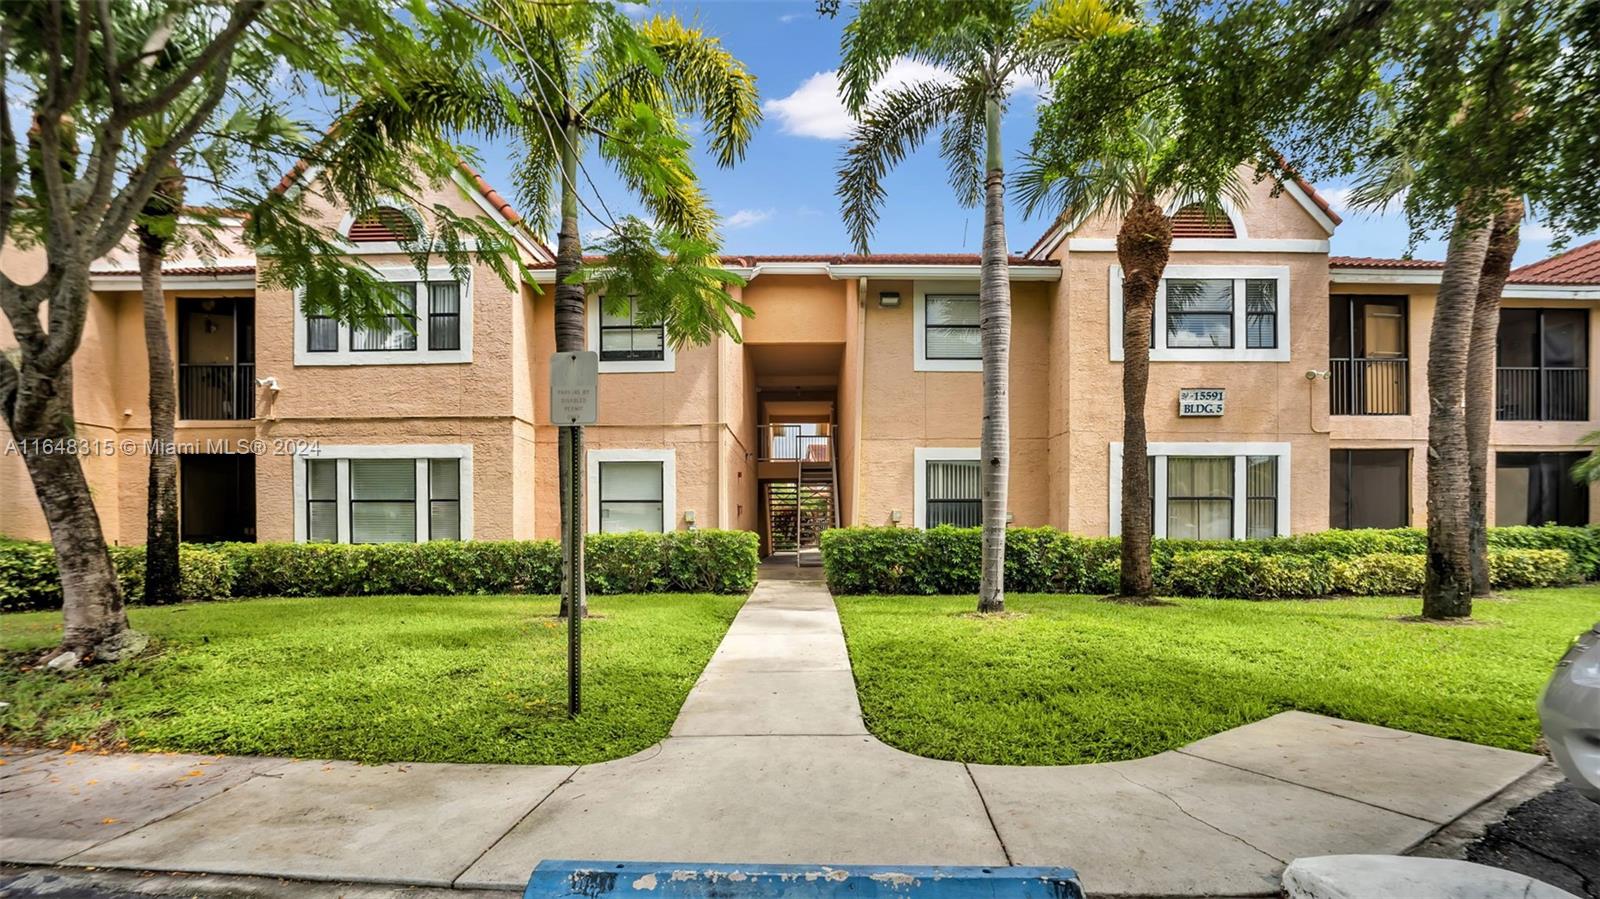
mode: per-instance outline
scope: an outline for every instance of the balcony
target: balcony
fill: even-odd
[[[828,463],[832,461],[832,425],[824,422],[811,423],[774,423],[763,426],[763,451],[761,461],[801,462],[808,463]]]
[[[1588,421],[1588,367],[1561,368],[1515,367],[1502,367],[1496,369],[1496,419],[1502,421]]]
[[[235,363],[212,364],[180,363],[178,387],[179,411],[178,418],[186,420],[248,420],[254,417],[255,388],[253,363]]]
[[[1408,394],[1409,360],[1402,358],[1335,358],[1330,361],[1330,410],[1332,415],[1404,415],[1409,413]]]

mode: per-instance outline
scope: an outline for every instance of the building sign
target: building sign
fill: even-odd
[[[550,374],[550,409],[551,423],[560,426],[595,424],[597,420],[598,353],[592,351],[560,352],[551,355]]]
[[[1218,417],[1223,415],[1225,410],[1225,390],[1220,388],[1181,388],[1179,392],[1179,417]]]

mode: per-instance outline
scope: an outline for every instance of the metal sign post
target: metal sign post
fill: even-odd
[[[581,634],[582,612],[585,606],[585,581],[583,567],[583,494],[582,425],[595,423],[597,419],[598,354],[594,352],[561,352],[550,357],[550,421],[562,429],[562,449],[567,453],[562,466],[562,494],[566,502],[565,517],[568,531],[562,535],[566,576],[563,581],[564,601],[568,612],[568,715],[575,717],[581,712]]]

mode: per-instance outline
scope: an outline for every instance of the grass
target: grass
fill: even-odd
[[[8,660],[0,669],[0,698],[12,704],[0,717],[0,742],[61,745],[69,742],[136,749],[382,761],[578,764],[616,758],[641,750],[663,738],[744,598],[706,595],[592,596],[584,631],[584,713],[574,721],[565,716],[565,623],[555,620],[556,598],[515,596],[271,599],[131,609],[133,626],[151,635],[157,650],[127,665],[90,669],[63,676],[20,668],[60,638],[59,612],[0,615],[0,646]]]
[[[1131,759],[1160,752],[1287,710],[1295,709],[1521,751],[1531,751],[1539,735],[1534,701],[1571,638],[1600,619],[1600,587],[1526,591],[1474,604],[1475,626],[1410,623],[1395,619],[1418,611],[1415,597],[1258,602],[1182,598],[1160,607],[1117,606],[1091,597],[1008,595],[1007,610],[1022,614],[996,620],[972,617],[973,597],[840,597],[838,602],[867,724],[875,735],[901,750],[936,758],[995,764],[1069,764]]]

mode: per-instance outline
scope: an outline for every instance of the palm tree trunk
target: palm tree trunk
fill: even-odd
[[[585,287],[567,282],[582,264],[577,187],[580,136],[577,126],[568,124],[561,138],[561,214],[557,245],[554,326],[557,352],[576,352],[585,350]],[[559,449],[560,457],[561,536],[564,560],[577,557],[578,565],[563,570],[563,581],[576,589],[563,591],[560,613],[563,617],[571,613],[567,598],[575,593],[578,599],[578,617],[587,617],[587,603],[584,591],[583,556],[584,529],[582,520],[570,514],[572,508],[582,508],[582,465],[574,466],[571,460],[583,458],[584,441],[582,427],[562,427],[560,431]],[[568,554],[571,541],[577,542],[576,553]]]
[[[1491,223],[1471,221],[1458,212],[1442,275],[1430,337],[1427,378],[1430,406],[1427,478],[1428,550],[1422,609],[1424,619],[1445,619],[1471,616],[1472,578],[1469,544],[1469,474],[1465,406],[1467,359],[1479,282],[1491,233]]]
[[[175,452],[175,386],[172,357],[168,335],[161,267],[165,241],[145,239],[141,236],[138,258],[143,306],[145,339],[149,368],[149,397],[151,436],[149,452],[146,553],[144,595],[148,602],[173,602],[178,598],[179,574],[178,544],[177,459]]]
[[[1151,559],[1152,505],[1145,413],[1147,399],[1154,300],[1169,256],[1172,236],[1172,223],[1150,196],[1141,196],[1134,202],[1124,218],[1117,237],[1118,260],[1123,272],[1123,443],[1120,530],[1121,567],[1119,591],[1121,596],[1144,599],[1154,595]]]
[[[1468,388],[1466,392],[1466,441],[1469,460],[1469,547],[1473,594],[1482,597],[1491,592],[1487,555],[1487,528],[1488,454],[1497,397],[1495,377],[1501,295],[1518,246],[1520,225],[1524,212],[1520,196],[1508,201],[1494,219],[1477,289],[1468,357]]]
[[[1000,129],[1000,104],[993,96],[986,102],[986,128],[987,148],[983,247],[981,264],[980,313],[983,396],[983,416],[980,453],[982,460],[982,559],[978,612],[995,613],[1004,611],[1004,574],[1009,466],[1009,352],[1011,325],[1008,256],[1004,216],[1004,174]]]

